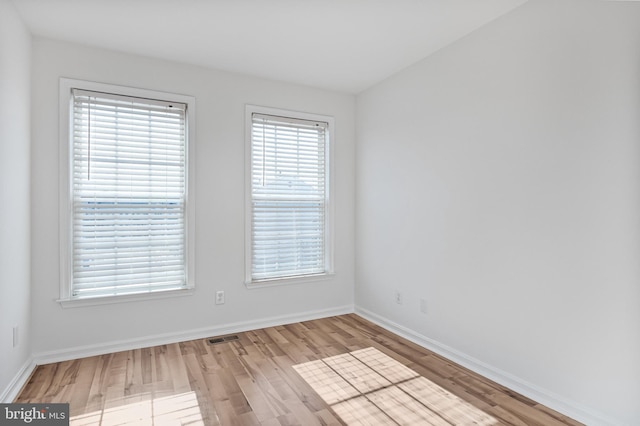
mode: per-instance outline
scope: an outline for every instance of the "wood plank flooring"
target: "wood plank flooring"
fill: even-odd
[[[346,315],[239,333],[238,339],[215,344],[203,339],[122,352],[38,366],[15,402],[69,402],[72,425],[350,425],[505,425],[528,426],[581,425],[575,421],[474,373],[354,315]]]

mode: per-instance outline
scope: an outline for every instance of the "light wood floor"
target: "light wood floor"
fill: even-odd
[[[577,425],[581,424],[543,406],[378,327],[354,314],[239,333],[237,339],[214,344],[202,339],[39,366],[15,402],[70,402],[71,425],[174,425],[370,425],[400,424],[415,425]]]

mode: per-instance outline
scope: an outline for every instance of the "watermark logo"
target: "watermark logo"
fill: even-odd
[[[27,425],[50,426],[69,426],[69,403],[37,404],[21,404],[13,403],[11,404],[0,404],[0,425]]]

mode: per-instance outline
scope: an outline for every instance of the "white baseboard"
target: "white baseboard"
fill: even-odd
[[[550,408],[589,426],[623,426],[624,422],[612,418],[538,386],[483,362],[446,345],[422,335],[410,329],[396,323],[386,318],[360,307],[356,306],[355,313],[366,319],[391,332],[407,339],[452,361]]]
[[[197,339],[247,331],[322,318],[355,312],[352,304],[328,309],[278,316],[257,320],[233,323],[184,331],[183,332],[160,334],[137,339],[130,339],[76,347],[54,351],[49,351],[33,354],[34,363],[39,365],[52,363],[122,351],[130,350]]]
[[[29,379],[36,366],[36,364],[33,359],[28,359],[25,363],[20,369],[11,381],[8,386],[4,389],[0,395],[0,403],[12,403]]]

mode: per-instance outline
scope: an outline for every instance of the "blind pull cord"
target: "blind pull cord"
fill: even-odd
[[[88,106],[89,104],[88,111],[88,150],[87,171],[87,180],[90,180],[90,173],[91,151],[91,97],[88,98],[89,101]]]
[[[266,187],[266,152],[265,131],[265,124],[267,124],[263,122],[262,131],[262,183],[262,187]]]

